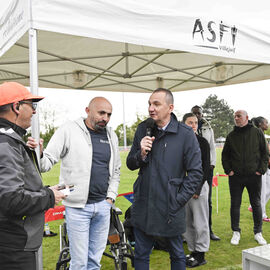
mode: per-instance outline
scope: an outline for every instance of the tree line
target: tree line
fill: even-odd
[[[215,139],[220,138],[220,137],[225,138],[232,129],[234,125],[234,111],[230,107],[227,102],[223,99],[218,99],[217,95],[209,95],[205,101],[201,106],[203,110],[203,115],[206,120],[210,123],[213,129],[215,135]],[[40,136],[44,141],[44,147],[46,147],[51,137],[54,133],[56,129],[54,125],[54,118],[52,124],[48,124],[49,117],[48,114],[52,114],[45,111],[43,114],[43,119],[45,123],[45,131],[41,132]],[[127,145],[131,145],[138,125],[149,116],[145,116],[137,115],[135,122],[131,126],[126,125],[126,135]],[[124,132],[123,123],[117,126],[115,131],[118,137],[120,146],[124,146]],[[270,135],[270,128],[264,133]],[[28,137],[32,133],[26,133],[28,134],[24,137]],[[177,119],[181,120],[181,116]]]
[[[210,95],[201,106],[203,110],[203,114],[207,121],[209,121],[213,129],[216,138],[223,137],[225,138],[232,129],[234,124],[234,112],[227,103],[224,99],[220,99],[220,101],[216,95]],[[137,116],[136,121],[130,126],[126,126],[126,131],[127,145],[131,145],[133,140],[134,135],[137,127],[139,123],[147,118],[147,116]],[[121,124],[116,128],[116,133],[119,139],[119,145],[122,146],[124,145],[124,137],[123,124]],[[181,116],[177,118],[181,121]]]

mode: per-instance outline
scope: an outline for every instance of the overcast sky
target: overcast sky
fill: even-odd
[[[211,94],[216,94],[219,99],[224,99],[233,110],[241,109],[245,109],[251,118],[260,115],[270,119],[270,79],[264,81],[254,82],[235,85],[180,92],[174,92],[175,104],[175,109],[178,115],[182,115],[190,111],[191,107],[195,105],[202,105],[207,97]],[[110,124],[114,129],[123,122],[123,94],[119,92],[86,91],[78,90],[45,89],[40,88],[39,94],[46,97],[40,104],[41,112],[46,111],[55,112],[54,125],[58,126],[68,120],[73,120],[81,116],[85,116],[85,108],[93,97],[98,96],[106,97],[113,104],[113,112]],[[131,125],[136,119],[136,114],[143,115],[148,115],[147,104],[150,93],[124,93],[125,107],[125,120],[127,125]],[[42,114],[41,121],[42,123]]]

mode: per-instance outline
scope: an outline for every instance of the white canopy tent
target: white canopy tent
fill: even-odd
[[[212,0],[197,2],[189,0],[182,1],[174,0],[162,1],[153,0],[143,1],[121,0],[115,1],[99,0],[22,0],[0,0],[1,6],[6,7],[0,11],[0,81],[13,80],[29,85],[31,74],[29,67],[29,47],[36,42],[29,42],[27,30],[32,29],[37,30],[37,50],[39,87],[96,90],[146,92],[161,86],[178,91],[267,79],[270,78],[270,42],[269,17],[270,1],[237,1],[229,0],[222,3]],[[33,39],[33,33],[29,38]]]
[[[203,1],[185,0],[119,0],[115,1],[99,0],[0,0],[0,81],[17,81],[25,85],[30,85],[32,92],[37,94],[39,87],[115,91],[147,92],[153,90],[157,87],[166,87],[173,91],[179,91],[268,79],[270,75],[270,4],[268,0],[255,1],[231,0],[223,1],[207,0]],[[33,134],[38,136],[38,118],[35,118]]]

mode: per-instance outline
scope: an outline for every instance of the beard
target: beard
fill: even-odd
[[[100,132],[104,131],[106,128],[107,122],[103,121],[99,121],[101,122],[96,122],[94,126],[95,127],[95,131]]]

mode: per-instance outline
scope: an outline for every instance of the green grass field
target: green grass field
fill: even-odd
[[[228,181],[227,177],[218,177],[219,184],[217,188],[213,188],[212,200],[213,202],[213,229],[216,234],[221,237],[221,241],[211,241],[209,252],[206,255],[207,264],[198,268],[203,270],[208,269],[233,270],[242,269],[242,250],[257,246],[257,242],[254,240],[253,229],[253,223],[252,214],[247,210],[249,203],[247,192],[244,192],[242,201],[240,225],[242,230],[240,244],[237,246],[231,246],[230,241],[232,234],[230,226],[230,216],[229,212],[230,204],[230,198],[228,186]],[[43,270],[51,270],[55,269],[55,265],[59,254],[59,236],[54,237],[43,238]],[[132,186],[137,176],[137,172],[132,172],[126,168],[125,163],[127,152],[121,152],[122,165],[121,172],[121,181],[119,190],[119,194],[132,191]],[[150,260],[150,270],[170,270],[169,254],[165,252],[153,250]],[[44,183],[53,185],[58,183],[59,165],[57,165],[50,172],[43,174]],[[125,198],[119,197],[115,204],[124,212],[131,205]],[[102,270],[114,270],[114,265],[112,260],[103,256],[102,263]],[[221,149],[217,148],[217,165],[214,173],[223,174],[220,158]],[[265,239],[270,243],[270,224],[264,222],[263,227],[263,234]],[[55,221],[49,223],[51,231],[59,233],[59,226],[63,221]],[[216,195],[218,190],[218,214],[217,212]],[[188,252],[185,244],[185,252]],[[267,207],[269,213],[269,203]]]

